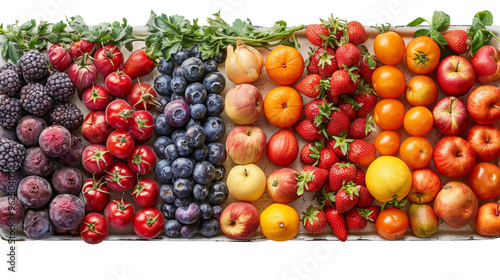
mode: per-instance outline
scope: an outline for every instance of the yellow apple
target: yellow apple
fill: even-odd
[[[232,196],[239,200],[244,201],[254,201],[261,197],[265,190],[266,186],[266,176],[260,167],[254,164],[248,164],[244,165],[238,165],[232,168],[228,174],[227,183],[228,189]]]

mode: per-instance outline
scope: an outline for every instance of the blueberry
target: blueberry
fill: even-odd
[[[169,97],[165,96],[158,98],[158,104],[155,106],[159,114],[163,114],[164,112],[164,110],[165,106],[172,100]]]
[[[181,234],[183,238],[187,238],[187,239],[191,238],[198,232],[199,228],[199,223],[193,223],[195,224],[191,224],[182,226],[181,230]]]
[[[186,138],[188,145],[195,148],[199,148],[204,144],[206,136],[205,133],[204,129],[199,125],[191,125],[186,131]]]
[[[196,125],[201,126],[202,124],[203,123],[199,120],[196,120],[191,118],[186,124],[185,126],[187,130],[189,128],[192,126]]]
[[[179,127],[185,124],[189,120],[190,116],[189,107],[187,103],[181,100],[174,100],[167,104],[164,110],[164,113],[167,123],[174,127]]]
[[[193,197],[190,196],[186,198],[177,198],[175,199],[174,204],[176,207],[186,207],[193,202]]]
[[[203,202],[199,203],[199,204],[201,215],[201,217],[204,219],[208,219],[212,217],[212,206],[207,202]]]
[[[222,211],[223,211],[222,207],[219,205],[214,205],[216,206],[212,206],[212,216],[218,219],[220,219]]]
[[[168,237],[175,238],[179,237],[181,234],[181,230],[182,226],[177,220],[173,219],[166,221],[164,228],[165,232]]]
[[[181,100],[185,102],[186,101],[183,93],[179,94],[174,94],[176,93],[172,94],[170,98],[171,98],[171,101],[177,100]]]
[[[159,195],[161,200],[166,203],[172,203],[174,202],[176,197],[173,191],[173,185],[167,184],[165,184],[160,187]],[[169,219],[166,217],[165,217],[165,218]]]
[[[174,204],[168,203],[164,203],[162,206],[161,210],[163,214],[165,219],[169,220],[171,219],[175,219],[175,212],[177,208]]]
[[[179,158],[179,153],[178,155],[177,149],[175,144],[169,144],[165,149],[165,158],[170,160],[173,161]]]
[[[214,72],[210,73],[204,78],[203,83],[208,93],[212,93],[219,94],[224,90],[226,85],[226,81],[224,75],[219,72]]]
[[[183,94],[187,86],[187,81],[182,77],[174,77],[171,81],[170,87],[173,93],[178,94]]]
[[[219,64],[225,62],[227,54],[226,50],[224,49],[219,49],[219,50],[218,54],[214,57],[214,60]]]
[[[211,218],[207,220],[202,220],[199,229],[200,234],[205,237],[211,237],[215,236],[218,232],[220,228],[220,224],[218,219],[214,218]]]
[[[168,145],[173,143],[172,139],[170,137],[166,136],[159,136],[156,140],[153,145],[153,148],[157,156],[161,158],[165,158],[165,152],[166,148]]]
[[[170,87],[171,85],[172,78],[170,76],[166,75],[159,75],[161,76],[157,76],[154,80],[154,88],[157,93],[164,96],[168,96],[171,95],[172,91]]]
[[[188,157],[186,158],[189,159],[192,163],[194,168],[194,166],[199,162],[191,155]]]
[[[205,106],[207,110],[207,115],[212,116],[219,116],[224,110],[225,106],[223,98],[218,94],[213,93],[208,95],[206,100],[205,102]]]
[[[175,196],[181,198],[185,198],[191,195],[193,187],[193,183],[190,179],[184,178],[179,178],[174,181],[173,186],[173,192]]]
[[[157,134],[163,136],[167,136],[171,134],[174,129],[166,120],[166,118],[164,114],[159,114],[159,115],[155,117],[155,130]]]
[[[205,105],[203,104],[191,104],[193,105],[189,105],[191,116],[192,120],[193,119],[199,120],[206,116],[207,110]]]
[[[209,191],[209,189],[208,185],[196,184],[195,184],[192,191],[193,195],[193,196],[196,200],[201,201],[205,200],[208,195]]]
[[[190,155],[193,149],[188,143],[187,138],[185,137],[179,137],[174,143],[174,144],[179,155],[184,157]]]
[[[181,65],[179,63],[179,65],[175,67],[172,74],[172,78],[181,77],[182,77],[181,69]]]
[[[204,72],[204,65],[201,59],[193,57],[187,59],[182,63],[181,68],[181,72],[183,77],[188,81],[192,82],[201,80],[203,76]]]
[[[55,228],[51,221],[50,222],[49,213],[47,209],[38,210],[28,209],[26,212],[23,223],[23,230],[27,237],[34,240],[39,240],[44,239],[50,236],[55,232]]]
[[[206,139],[210,142],[214,142],[218,141],[222,139],[225,133],[225,126],[221,118],[212,116],[207,118],[203,124],[203,128],[205,131],[206,135]]]
[[[211,162],[214,166],[221,166],[225,161],[227,157],[227,153],[225,148],[222,144],[218,142],[213,142],[215,143],[210,143],[207,145],[208,151],[207,160]]]
[[[155,166],[155,172],[157,180],[162,183],[168,183],[172,182],[173,174],[171,166],[172,160],[168,159],[163,159],[159,161],[158,161]]]
[[[194,159],[198,161],[202,161],[205,160],[208,154],[208,147],[205,145],[203,145],[199,148],[197,148],[193,150],[192,155]]]
[[[173,141],[175,142],[176,141],[178,137],[185,137],[186,130],[182,129],[177,129],[172,133],[172,137],[171,135]]]
[[[204,103],[207,97],[207,90],[204,85],[198,82],[194,82],[187,86],[185,92],[185,98],[187,103],[192,104]]]
[[[217,166],[219,167],[215,167],[215,174],[214,181],[219,181],[223,180],[226,174],[226,168],[225,170],[224,166]]]
[[[203,62],[204,63],[205,73],[206,74],[210,73],[218,71],[217,70],[217,62],[213,59],[208,59]]]
[[[192,161],[186,158],[176,158],[172,164],[172,169],[174,176],[182,178],[186,178],[192,175],[193,165]]]
[[[191,224],[195,223],[198,219],[201,213],[200,208],[198,204],[193,202],[194,203],[191,203],[187,206],[182,207],[178,207],[176,210],[175,215],[176,220],[177,220],[183,224]]]
[[[196,182],[200,184],[207,184],[211,182],[214,179],[215,175],[215,167],[210,162],[206,161],[203,161],[198,163],[194,166],[193,173],[193,177]]]
[[[159,63],[157,67],[157,70],[162,74],[167,75],[171,75],[173,72],[175,66],[173,61],[171,60],[173,59],[164,60],[166,59],[162,58]]]
[[[172,58],[175,63],[175,64],[180,65],[187,59],[190,57],[190,53],[189,49],[184,48],[179,51],[173,54],[172,57]]]
[[[207,197],[210,204],[213,205],[220,205],[225,202],[228,196],[229,192],[226,184],[222,182],[218,182],[216,183],[211,183],[209,186],[209,192]]]

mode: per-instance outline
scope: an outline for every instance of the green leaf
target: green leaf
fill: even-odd
[[[20,26],[19,27],[19,31],[25,31],[29,33],[30,32],[36,27],[36,21],[33,19],[24,23]]]
[[[429,36],[430,34],[430,30],[426,29],[421,29],[417,30],[414,34],[415,39],[416,37],[425,36]]]
[[[434,29],[438,31],[444,31],[448,29],[450,25],[450,16],[447,14],[441,11],[435,11],[433,14],[431,26],[433,30]]]
[[[427,20],[421,17],[419,17],[407,24],[407,26],[415,26],[420,25],[424,22],[428,22]]]
[[[277,25],[285,27],[287,26],[287,23],[285,21],[281,20],[277,21],[276,20],[275,25]]]
[[[439,45],[443,46],[448,44],[444,36],[439,32],[433,29],[432,31],[431,29],[431,35],[430,33],[431,38],[435,40]]]
[[[58,22],[52,26],[51,32],[54,33],[59,33],[63,31],[67,26],[68,25],[63,22],[64,21],[60,21]]]
[[[484,44],[485,38],[483,33],[481,32],[476,32],[473,37],[472,40],[472,42],[470,47],[470,51],[473,56]]]
[[[478,18],[485,26],[492,25],[493,23],[493,16],[491,12],[487,10],[483,10],[485,11],[481,11],[475,14],[474,18]]]

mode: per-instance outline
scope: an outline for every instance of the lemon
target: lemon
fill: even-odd
[[[395,198],[400,201],[407,196],[410,191],[412,183],[412,176],[409,167],[399,158],[391,156],[381,156],[371,163],[366,172],[366,186],[374,198],[382,202],[392,201]]]

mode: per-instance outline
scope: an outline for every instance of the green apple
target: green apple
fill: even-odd
[[[426,204],[411,204],[409,208],[408,214],[410,227],[414,235],[418,237],[428,237],[436,233],[439,227],[439,221],[432,207]]]

